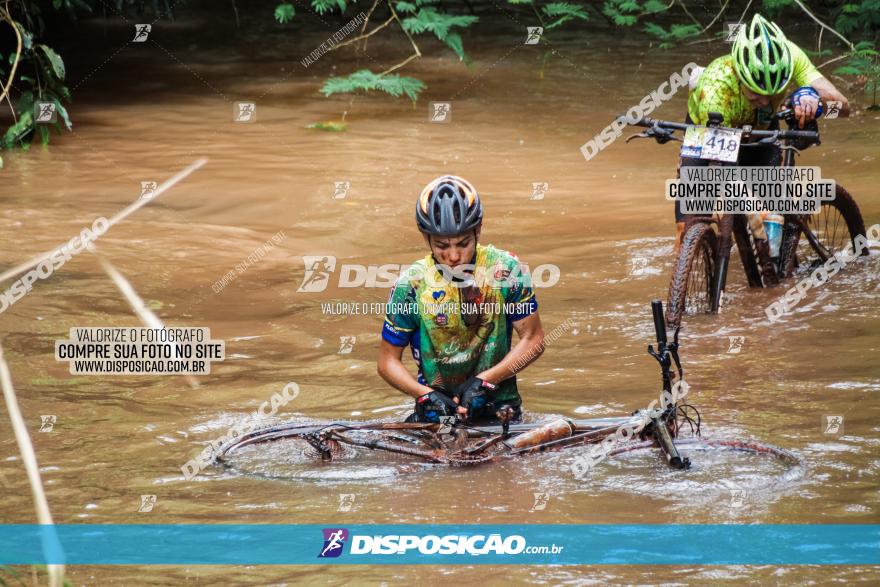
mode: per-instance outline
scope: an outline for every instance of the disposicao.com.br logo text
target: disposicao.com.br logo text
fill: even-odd
[[[452,534],[443,536],[433,535],[351,535],[349,555],[404,555],[408,554],[439,555],[470,555],[474,556],[487,555],[551,554],[560,554],[564,547],[555,545],[529,546],[522,535],[503,536],[499,534],[479,535],[465,535]],[[338,557],[343,551],[346,540],[349,536],[348,530],[340,528],[324,530],[324,546],[318,558]]]

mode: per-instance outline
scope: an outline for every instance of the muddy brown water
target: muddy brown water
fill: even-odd
[[[617,141],[588,163],[578,147],[690,60],[705,64],[721,49],[704,45],[669,51],[648,48],[639,36],[563,32],[541,77],[541,48],[522,45],[519,23],[511,23],[486,41],[471,39],[472,67],[434,49],[406,70],[429,84],[418,104],[376,96],[323,98],[317,91],[325,76],[362,66],[387,67],[406,55],[377,37],[367,58],[329,54],[305,71],[298,61],[336,28],[312,20],[307,34],[234,32],[227,22],[183,17],[173,24],[155,23],[153,42],[126,45],[131,23],[92,21],[71,50],[74,132],[53,140],[52,148],[3,155],[0,265],[8,267],[67,240],[96,217],[115,213],[138,196],[141,181],[162,181],[201,156],[209,160],[203,168],[101,238],[98,245],[169,325],[206,326],[226,343],[228,357],[192,390],[181,377],[73,376],[53,356],[54,342],[75,326],[135,326],[139,323],[94,259],[82,253],[0,316],[0,335],[35,446],[56,522],[454,523],[877,523],[880,519],[878,312],[878,257],[858,260],[804,300],[793,315],[769,326],[762,310],[784,290],[749,291],[736,259],[721,315],[688,320],[682,339],[691,402],[701,409],[707,435],[756,439],[792,450],[805,459],[805,471],[790,478],[774,462],[726,455],[696,455],[693,473],[672,473],[647,456],[611,461],[578,483],[567,469],[577,451],[528,458],[477,469],[396,470],[397,460],[290,467],[283,455],[251,464],[250,475],[215,468],[185,482],[179,466],[292,380],[303,392],[279,412],[280,419],[402,418],[408,403],[374,373],[381,316],[328,316],[322,302],[385,302],[387,289],[329,289],[319,293],[296,292],[304,276],[303,255],[334,255],[339,263],[409,263],[426,253],[411,216],[419,186],[441,173],[458,173],[476,184],[485,202],[484,241],[513,251],[532,265],[554,263],[562,270],[558,285],[537,291],[545,331],[572,319],[574,324],[519,380],[530,417],[619,415],[646,406],[658,393],[657,367],[644,351],[652,333],[648,301],[664,296],[672,263],[672,209],[662,198],[663,181],[674,174],[676,148]],[[877,581],[876,567],[333,567],[70,567],[76,585],[363,583],[427,581],[587,584]],[[823,144],[800,158],[846,186],[858,201],[868,226],[880,220],[876,151],[880,115],[865,111],[856,95],[857,116],[823,124]],[[31,498],[12,432],[0,425],[0,518],[5,523],[33,523]],[[280,230],[286,236],[271,252],[216,294],[211,286]],[[255,100],[257,123],[232,123],[233,102]],[[428,122],[430,101],[452,101],[451,123]],[[683,90],[654,115],[680,120],[686,100]],[[307,130],[307,124],[343,118],[349,129],[339,134]],[[844,415],[843,434],[823,434],[825,415]],[[42,414],[58,416],[52,433],[37,433]],[[158,496],[152,513],[137,513],[142,494]],[[352,512],[339,512],[339,494],[355,494]],[[537,492],[550,495],[546,509],[530,512]],[[550,185],[542,201],[532,199],[534,181]],[[338,354],[342,336],[356,338],[351,354]],[[335,182],[350,182],[346,198],[334,199]],[[745,490],[742,506],[730,500],[736,488]],[[744,336],[738,353],[730,344],[733,336]]]

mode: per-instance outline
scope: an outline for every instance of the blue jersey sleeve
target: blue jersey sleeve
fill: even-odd
[[[386,308],[385,319],[382,330],[382,339],[396,346],[404,347],[408,345],[413,337],[418,333],[420,321],[415,289],[408,279],[399,279],[392,290]]]

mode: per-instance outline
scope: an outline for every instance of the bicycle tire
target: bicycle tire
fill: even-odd
[[[703,446],[715,448],[770,455],[793,467],[804,467],[803,459],[792,452],[772,445],[768,445],[753,441],[748,441],[736,439],[715,439],[688,438],[674,440],[676,446]],[[645,449],[659,449],[654,441],[641,441],[643,442],[632,443],[613,450],[608,453],[609,457]]]
[[[671,279],[668,296],[666,314],[666,321],[669,327],[673,329],[680,327],[682,318],[690,307],[702,309],[704,313],[713,313],[711,291],[715,271],[718,245],[716,236],[710,223],[701,222],[688,228],[684,236],[677,261]],[[704,299],[700,300],[696,289],[692,289],[691,285],[698,287],[705,283]],[[694,296],[688,295],[693,291]],[[693,303],[689,305],[689,298]]]
[[[807,216],[808,225],[814,226],[823,225],[820,242],[833,253],[842,251],[847,243],[845,238],[841,240],[838,247],[837,231],[839,219],[835,218],[830,241],[826,243],[824,238],[828,228],[828,216],[835,214],[843,218],[849,235],[849,244],[855,251],[854,240],[856,236],[866,234],[863,217],[857,204],[847,190],[840,185],[836,185],[834,200],[822,202],[819,214]],[[800,225],[788,219],[784,226],[780,251],[780,266],[782,277],[791,277],[796,269],[802,265],[812,266],[821,260],[806,240],[801,238],[802,232]],[[860,253],[864,256],[868,255],[867,248]]]

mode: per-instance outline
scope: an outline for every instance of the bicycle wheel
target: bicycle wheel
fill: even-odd
[[[716,253],[718,246],[712,224],[701,222],[690,227],[685,234],[671,280],[667,304],[666,317],[667,324],[674,329],[680,326],[682,317],[686,314],[709,313],[713,311],[712,286],[715,270]]]
[[[802,217],[820,245],[832,254],[840,252],[848,245],[854,249],[854,240],[857,235],[865,235],[865,228],[863,219],[857,204],[850,194],[841,185],[836,185],[836,194],[834,200],[822,202],[819,213]],[[780,266],[782,274],[789,278],[797,268],[803,266],[810,268],[817,266],[823,262],[815,247],[806,237],[802,238],[802,229],[798,223],[787,219],[784,227],[780,253]],[[868,251],[864,249],[862,255],[867,255]]]

